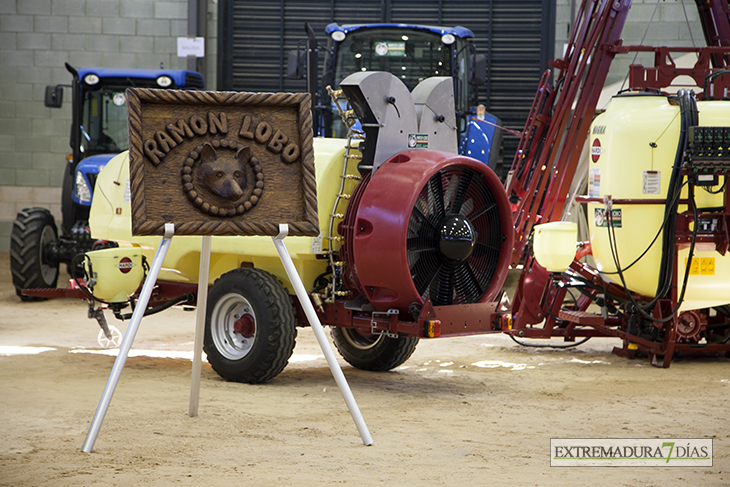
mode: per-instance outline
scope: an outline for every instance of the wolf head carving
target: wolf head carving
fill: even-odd
[[[216,149],[209,143],[205,143],[200,154],[200,163],[198,175],[200,183],[213,194],[231,201],[236,201],[242,197],[247,183],[246,171],[251,155],[249,146],[242,148],[235,152],[235,156],[230,150],[221,151],[221,156],[217,154]]]

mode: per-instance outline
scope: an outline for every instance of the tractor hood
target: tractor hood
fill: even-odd
[[[458,38],[473,38],[475,34],[470,30],[460,26],[451,27],[437,26],[430,26],[410,24],[383,23],[363,24],[356,24],[340,25],[336,23],[331,23],[325,27],[325,32],[330,35],[337,30],[346,34],[354,31],[364,29],[387,28],[411,29],[416,30],[427,31],[442,35],[450,34]]]
[[[82,159],[77,167],[77,171],[81,171],[87,173],[91,172],[98,173],[108,162],[111,158],[117,155],[116,153],[106,153],[102,154],[97,154],[86,157]]]
[[[87,67],[78,69],[79,80],[85,80],[88,74],[96,75],[100,80],[105,81],[121,80],[126,84],[134,86],[134,80],[150,80],[153,84],[162,77],[167,77],[171,79],[176,87],[190,87],[202,89],[203,85],[202,76],[196,72],[184,70],[158,69],[129,69],[113,68]],[[144,87],[148,87],[147,83],[143,83]],[[166,88],[165,84],[158,87]]]
[[[106,165],[110,159],[117,155],[113,153],[107,153],[103,154],[97,154],[89,156],[81,160],[76,168],[76,173],[74,177],[74,189],[72,197],[73,201],[84,206],[90,206],[94,189],[96,184],[96,180],[99,173]]]

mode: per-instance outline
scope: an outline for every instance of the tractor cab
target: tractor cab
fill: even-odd
[[[462,27],[449,28],[443,27],[406,26],[399,24],[349,25],[341,26],[334,23],[327,26],[326,32],[329,36],[331,49],[325,67],[324,82],[334,88],[339,86],[342,80],[352,73],[364,71],[385,71],[396,75],[411,92],[424,79],[435,76],[451,76],[454,82],[455,110],[462,118],[478,105],[478,85],[484,83],[485,68],[478,73],[474,68],[470,80],[468,68],[476,66],[483,57],[475,53],[472,32]],[[334,116],[326,122],[332,137],[345,137],[346,129],[335,109]]]
[[[71,153],[66,158],[62,187],[62,221],[58,228],[54,217],[48,209],[37,207],[23,209],[17,215],[11,235],[11,269],[16,293],[24,300],[36,299],[22,294],[22,289],[37,288],[54,288],[57,282],[60,264],[72,265],[74,257],[92,249],[93,242],[88,223],[90,209],[98,174],[111,158],[128,148],[126,88],[202,89],[204,85],[202,76],[198,72],[160,69],[83,68],[78,70],[66,63],[66,69],[72,74],[72,83],[46,86],[44,103],[46,107],[59,108],[63,105],[64,88],[71,88],[72,120],[70,134]]]
[[[70,138],[71,153],[64,176],[62,203],[63,213],[62,233],[66,234],[75,226],[86,225],[96,177],[101,169],[115,155],[128,148],[126,88],[202,89],[204,85],[202,76],[198,73],[189,71],[158,69],[82,68],[77,70],[66,63],[66,67],[72,75],[72,122]],[[46,87],[45,106],[59,109],[62,104],[62,89],[66,84]]]
[[[451,27],[402,24],[359,24],[343,25],[332,23],[325,28],[328,39],[324,68],[321,80],[314,80],[312,75],[317,67],[305,68],[305,52],[296,51],[289,55],[289,78],[301,78],[307,73],[309,90],[313,96],[315,133],[319,136],[345,138],[348,130],[341,119],[338,108],[330,100],[326,88],[338,89],[342,80],[353,73],[378,71],[391,73],[403,82],[410,91],[428,77],[452,77],[459,152],[480,160],[499,172],[502,161],[502,131],[498,127],[501,123],[496,117],[488,113],[479,102],[478,88],[486,82],[486,57],[476,52],[473,32],[461,26]],[[308,52],[315,52],[317,43],[308,24],[305,28],[308,34]],[[310,56],[306,63],[313,65],[317,56]],[[343,98],[340,103],[347,103]]]

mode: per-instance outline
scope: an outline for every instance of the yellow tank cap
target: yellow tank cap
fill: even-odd
[[[534,236],[533,245],[535,258],[540,265],[551,272],[563,272],[573,261],[576,253],[577,237],[577,225],[575,222],[558,221],[534,226]]]

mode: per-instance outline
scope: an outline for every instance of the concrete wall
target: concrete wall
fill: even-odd
[[[76,67],[88,66],[156,68],[163,62],[166,67],[184,69],[187,61],[176,57],[176,38],[187,34],[187,0],[0,0],[0,250],[8,250],[12,221],[20,208],[37,205],[49,208],[60,218],[60,189],[62,170],[69,147],[70,105],[66,104],[62,109],[48,109],[43,106],[44,87],[48,84],[69,83],[70,76],[63,66],[65,61]],[[634,0],[623,35],[625,44],[640,44],[643,36],[645,45],[692,45],[691,33],[697,46],[704,43],[694,2],[683,0]],[[208,89],[215,89],[217,0],[208,0],[205,79]],[[579,0],[556,0],[556,56],[560,56],[572,25],[571,2],[578,8]],[[617,57],[611,69],[607,83],[623,80],[634,54]],[[635,61],[649,65],[651,57],[643,54]],[[685,19],[685,5],[690,28]],[[653,14],[654,20],[646,31]]]
[[[187,35],[188,0],[0,0],[0,250],[8,250],[12,223],[18,210],[30,206],[47,207],[60,221],[60,209],[62,173],[66,157],[69,153],[70,103],[65,103],[61,109],[47,109],[43,103],[45,84],[70,83],[71,77],[64,67],[65,61],[77,68],[88,66],[133,68],[158,68],[162,62],[166,68],[186,69],[188,60],[177,57],[177,37]],[[208,73],[204,73],[208,90],[214,88],[217,1],[211,0],[208,4],[208,36],[206,43]],[[64,99],[70,102],[70,92],[66,90]]]

